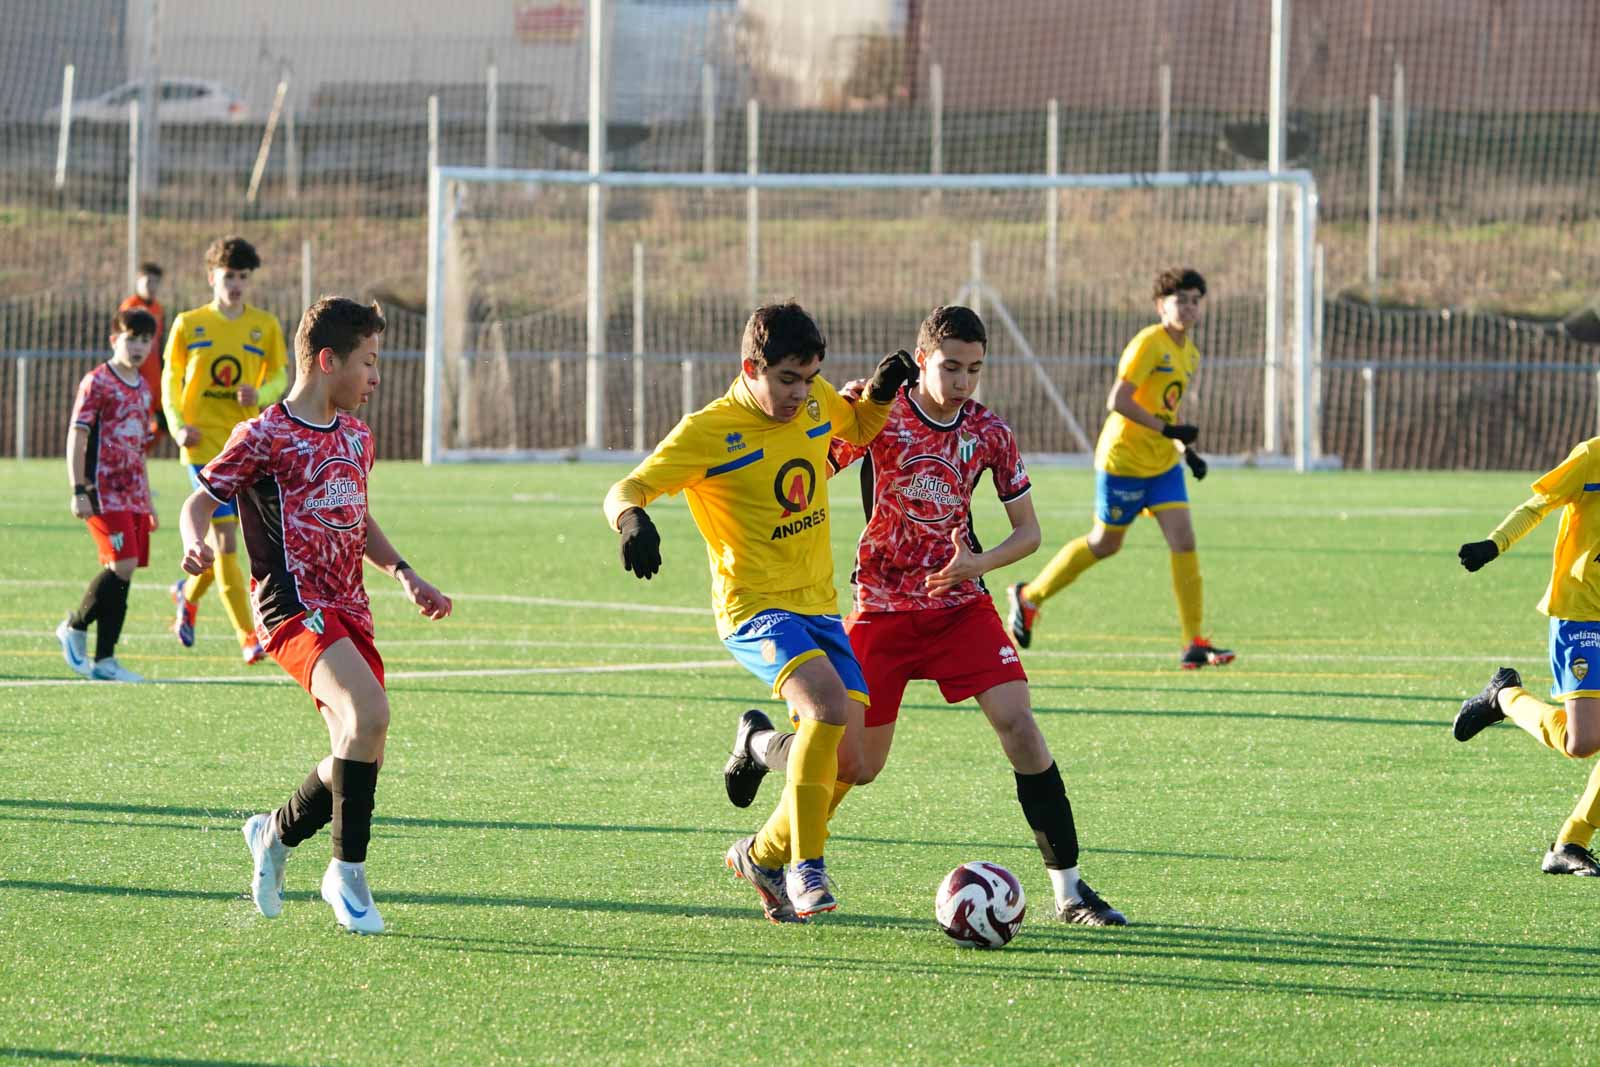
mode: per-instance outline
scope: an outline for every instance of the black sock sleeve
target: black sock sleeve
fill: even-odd
[[[365,861],[370,835],[371,820],[375,799],[375,786],[378,769],[377,763],[346,760],[335,757],[332,762],[332,844],[334,858],[357,864]]]
[[[306,779],[289,799],[275,814],[276,824],[281,841],[286,846],[293,847],[310,838],[333,818],[333,793],[321,779],[315,766]]]
[[[1047,868],[1067,869],[1078,865],[1079,847],[1073,815],[1057,765],[1053,762],[1045,771],[1031,775],[1015,773],[1018,798]]]
[[[792,731],[774,731],[769,739],[759,761],[771,771],[786,771],[790,751],[795,741],[796,733]]]
[[[69,617],[69,625],[76,630],[85,630],[97,620],[100,600],[100,590],[106,579],[116,577],[111,571],[102,568],[88,584],[78,610]]]
[[[122,579],[110,570],[103,570],[97,612],[96,649],[95,659],[104,659],[114,655],[126,614],[130,583]]]

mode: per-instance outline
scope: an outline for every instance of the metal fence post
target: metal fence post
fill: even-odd
[[[26,458],[27,448],[27,433],[29,416],[28,383],[29,357],[22,355],[16,358],[15,439],[15,453],[18,460]]]
[[[633,365],[632,399],[633,403],[633,446],[635,451],[645,451],[646,420],[645,415],[645,376],[644,353],[645,349],[644,262],[644,245],[636,240],[633,245],[632,339]]]
[[[1361,376],[1363,385],[1362,418],[1362,440],[1363,470],[1369,472],[1375,470],[1375,367],[1369,364],[1361,368]]]
[[[498,69],[491,52],[486,69],[486,116],[485,165],[490,168],[499,166],[498,138],[499,124]]]
[[[129,102],[129,137],[128,158],[127,203],[128,287],[130,291],[135,288],[138,275],[139,254],[140,144],[140,104],[136,97]]]
[[[752,309],[758,306],[760,267],[759,242],[759,192],[753,187],[747,190],[746,198],[747,254],[747,304]],[[747,121],[746,140],[747,173],[751,175],[759,174],[759,154],[760,105],[758,100],[752,98],[747,101],[746,114]]]
[[[1368,179],[1368,233],[1367,266],[1369,301],[1376,305],[1379,297],[1379,210],[1381,171],[1381,130],[1382,118],[1380,97],[1372,95],[1369,100]]]
[[[1404,190],[1405,178],[1405,144],[1407,133],[1407,122],[1404,65],[1397,61],[1394,67],[1394,72],[1392,113],[1393,117],[1392,134],[1392,198],[1397,209],[1401,204]]]
[[[1170,65],[1163,63],[1159,69],[1159,125],[1157,171],[1162,172],[1169,171],[1171,163],[1171,107],[1172,69]]]
[[[1058,256],[1060,189],[1050,189],[1045,192],[1046,226],[1046,259],[1045,286],[1047,299],[1054,303],[1058,294]],[[1047,107],[1046,173],[1053,178],[1059,174],[1059,106],[1057,98],[1050,98]]]
[[[62,188],[65,182],[70,135],[75,65],[67,63],[64,68],[56,164],[54,182],[55,188]]]

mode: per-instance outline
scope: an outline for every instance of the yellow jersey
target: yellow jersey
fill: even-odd
[[[1502,551],[1533,528],[1544,515],[1558,507],[1563,508],[1553,555],[1551,581],[1537,608],[1541,613],[1560,619],[1589,622],[1600,621],[1600,527],[1600,436],[1578,444],[1564,461],[1532,484],[1533,497],[1513,512],[1490,536]]]
[[[1199,363],[1199,352],[1188,335],[1180,346],[1159,322],[1139,332],[1126,347],[1118,364],[1117,379],[1134,384],[1133,401],[1168,424],[1176,423],[1179,406]],[[1110,474],[1128,477],[1153,477],[1167,471],[1180,459],[1176,442],[1114,411],[1109,414],[1098,439],[1095,457],[1095,467]]]
[[[162,380],[162,401],[172,433],[182,424],[199,429],[202,438],[197,445],[179,450],[185,464],[205,464],[221,452],[234,426],[253,417],[282,394],[286,378],[286,346],[277,318],[267,311],[247,305],[236,319],[224,317],[215,302],[181,313],[174,322],[167,341]],[[257,405],[240,405],[235,392],[244,384],[254,385],[260,394]]]
[[[813,380],[808,399],[795,419],[780,423],[760,409],[741,376],[719,400],[683,418],[649,456],[609,491],[603,507],[613,530],[626,509],[645,506],[663,494],[684,492],[693,519],[706,544],[712,580],[712,600],[719,636],[726,637],[764,609],[781,609],[808,616],[838,612],[829,528],[827,459],[830,441],[836,437],[855,444],[870,443],[885,423],[891,405],[866,398],[851,404],[820,376]]]

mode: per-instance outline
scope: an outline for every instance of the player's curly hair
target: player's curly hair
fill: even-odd
[[[813,358],[825,356],[826,342],[815,319],[793,300],[782,303],[763,305],[754,311],[747,322],[741,341],[741,358],[750,361],[760,370],[790,359],[806,362]]]
[[[943,305],[935,308],[923,321],[919,330],[917,346],[925,352],[930,354],[938,350],[944,341],[953,340],[978,344],[987,349],[987,331],[979,315],[970,308],[959,305]]]
[[[1170,267],[1160,272],[1156,277],[1153,289],[1153,298],[1158,301],[1165,297],[1173,295],[1182,289],[1197,289],[1203,297],[1206,293],[1206,282],[1200,273],[1190,267]]]
[[[114,314],[110,331],[112,335],[129,334],[137,338],[154,338],[158,328],[156,318],[149,312],[140,308],[120,309]]]
[[[259,268],[261,261],[256,249],[244,238],[234,235],[215,239],[207,249],[205,257],[205,265],[208,270],[216,268],[239,270],[254,270]]]
[[[342,360],[348,357],[364,338],[385,332],[386,323],[378,303],[363,304],[353,299],[337,296],[323,296],[306,310],[296,330],[294,342],[297,374],[307,374],[313,371],[318,353],[325,348],[330,349]]]

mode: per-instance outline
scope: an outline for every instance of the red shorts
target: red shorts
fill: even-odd
[[[144,513],[119,511],[97,514],[85,520],[97,546],[101,564],[110,564],[119,559],[135,558],[139,567],[147,567],[149,558],[150,515]]]
[[[302,613],[282,623],[273,631],[265,645],[265,651],[310,694],[313,669],[323,652],[343,638],[349,638],[366,661],[380,686],[385,682],[383,663],[371,636],[334,609],[322,608]]]
[[[990,600],[982,599],[953,607],[901,612],[854,612],[844,622],[854,653],[861,664],[871,699],[865,715],[865,726],[881,726],[895,721],[906,684],[911,679],[935,680],[948,704],[959,702],[1010,681],[1027,681],[1019,657]]]

